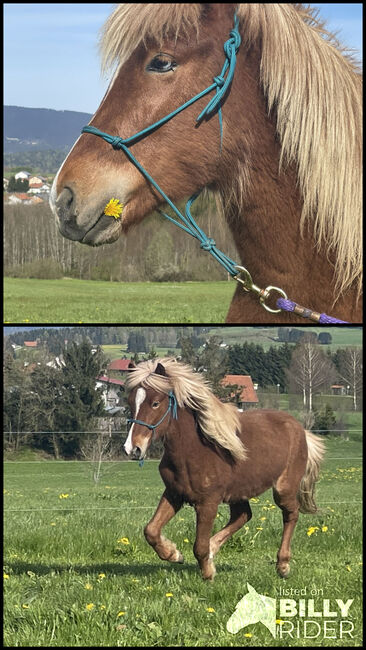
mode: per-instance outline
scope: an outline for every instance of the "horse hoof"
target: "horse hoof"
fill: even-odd
[[[280,577],[285,579],[288,578],[290,571],[290,564],[288,563],[280,565],[279,565],[275,568],[277,568],[277,572]]]
[[[182,554],[179,550],[176,550],[176,551],[174,555],[171,559],[170,561],[174,562],[175,563],[184,563],[184,558]]]

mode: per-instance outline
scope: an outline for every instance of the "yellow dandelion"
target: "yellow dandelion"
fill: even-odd
[[[275,624],[282,625],[284,621],[280,619],[278,619],[275,621],[277,623]]]
[[[328,531],[328,527],[326,526],[322,526],[322,532],[327,532]]]
[[[266,519],[266,517],[264,516],[260,518],[261,521],[265,521]]]
[[[9,579],[9,575],[5,573],[3,575],[3,579],[5,580]]]
[[[263,527],[258,527],[255,529],[259,530],[263,530]]]
[[[124,611],[120,611],[119,613],[118,611],[117,617],[120,617],[125,615],[127,613]]]
[[[170,593],[166,593],[165,595],[168,599],[169,598],[173,597],[173,594],[169,592]]]
[[[108,203],[104,209],[104,214],[108,216],[112,216],[116,219],[120,218],[123,210],[123,205],[118,199],[112,198]]]
[[[125,538],[122,538],[118,540],[117,539],[118,543],[121,543],[125,545],[129,545],[129,543],[130,543],[128,538],[127,537],[123,537]]]
[[[185,543],[189,543],[189,540],[190,539],[186,538],[182,541]]]
[[[99,575],[98,573],[98,578],[102,580],[102,579],[106,578],[106,574],[102,573],[100,573]]]
[[[310,526],[312,527],[309,527],[307,531],[307,535],[310,536],[316,532],[318,529],[319,531],[319,527],[315,526]]]
[[[206,610],[206,611],[210,613],[214,613],[215,611],[215,609],[211,607],[207,607]]]
[[[56,523],[55,522],[51,522],[50,525],[52,526],[56,526]]]
[[[68,493],[64,494],[63,493],[59,495],[60,500],[61,499],[64,499],[69,497],[69,494]]]
[[[251,638],[252,636],[252,634],[250,633],[245,633],[244,636],[248,638]]]
[[[85,589],[88,590],[92,590],[93,588],[93,587],[90,583],[86,583],[85,585]]]
[[[94,603],[90,603],[86,605],[86,610],[90,611],[95,607]]]
[[[27,609],[29,608],[29,605],[27,604],[22,604],[22,608]]]

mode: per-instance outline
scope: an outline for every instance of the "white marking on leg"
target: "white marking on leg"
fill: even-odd
[[[137,419],[139,410],[146,397],[146,393],[145,389],[139,387],[136,393],[135,400],[135,414],[134,419]],[[129,456],[133,449],[132,440],[132,435],[133,431],[134,423],[133,423],[129,431],[128,437],[124,445],[125,451]]]

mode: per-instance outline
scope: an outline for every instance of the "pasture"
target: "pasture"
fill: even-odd
[[[145,282],[127,283],[115,283],[104,281],[81,280],[68,278],[51,280],[4,278],[4,323],[48,323],[52,324],[73,323],[150,323],[210,323],[224,322],[236,284],[235,282],[215,282],[149,283]]]
[[[327,440],[327,452],[317,490],[317,501],[321,511],[316,515],[301,515],[294,535],[292,569],[287,581],[278,578],[275,571],[275,558],[282,528],[280,511],[274,506],[270,491],[252,500],[253,519],[222,548],[216,558],[217,574],[214,583],[202,582],[192,550],[195,518],[193,509],[186,505],[165,528],[166,536],[175,541],[185,557],[185,564],[177,565],[162,562],[144,540],[143,527],[154,511],[162,491],[157,461],[150,460],[141,468],[134,462],[104,462],[100,484],[93,485],[91,464],[87,462],[6,462],[4,483],[5,519],[4,584],[5,588],[4,646],[249,646],[361,646],[362,613],[361,592],[362,561],[361,545],[361,436],[353,432],[350,442],[340,439]],[[323,598],[335,605],[335,599],[354,599],[348,617],[354,624],[353,638],[339,639],[339,620],[335,626],[338,641],[321,633],[317,638],[279,638],[281,622],[277,622],[277,638],[273,639],[267,628],[260,623],[253,624],[232,635],[226,631],[226,623],[237,603],[247,591],[247,582],[259,592],[278,599],[280,588],[306,589],[306,599],[314,597],[315,607],[322,608]],[[214,530],[221,528],[227,521],[228,506],[221,505]],[[320,596],[310,596],[310,589],[317,589]]]

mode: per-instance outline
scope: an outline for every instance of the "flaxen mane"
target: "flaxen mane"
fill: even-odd
[[[261,84],[270,110],[276,111],[277,131],[282,146],[280,166],[293,162],[297,169],[299,186],[303,196],[303,210],[299,227],[304,228],[308,222],[313,224],[314,240],[318,247],[325,243],[329,252],[334,251],[336,288],[340,294],[357,279],[361,290],[362,257],[361,167],[362,163],[362,79],[356,64],[337,41],[317,19],[315,11],[300,4],[276,3],[249,3],[237,5],[244,51],[246,45],[261,44]],[[209,5],[195,4],[132,4],[120,4],[105,24],[101,40],[102,65],[104,69],[116,63],[123,64],[137,47],[148,39],[154,39],[159,45],[166,36],[185,37],[191,29],[198,38],[202,7],[209,11]],[[233,192],[242,194],[248,182],[244,175],[236,180]],[[217,33],[221,40],[225,37],[218,24]]]
[[[127,379],[127,388],[131,389],[140,386],[157,390],[167,394],[173,389],[179,407],[187,406],[196,412],[202,433],[209,439],[229,451],[235,459],[242,460],[246,458],[245,450],[236,432],[240,429],[239,414],[237,408],[232,404],[223,404],[210,390],[203,376],[198,373],[194,373],[188,365],[178,362],[173,358],[162,358],[139,363],[137,367],[133,369]],[[156,366],[159,362],[164,366],[167,377],[155,373]]]

